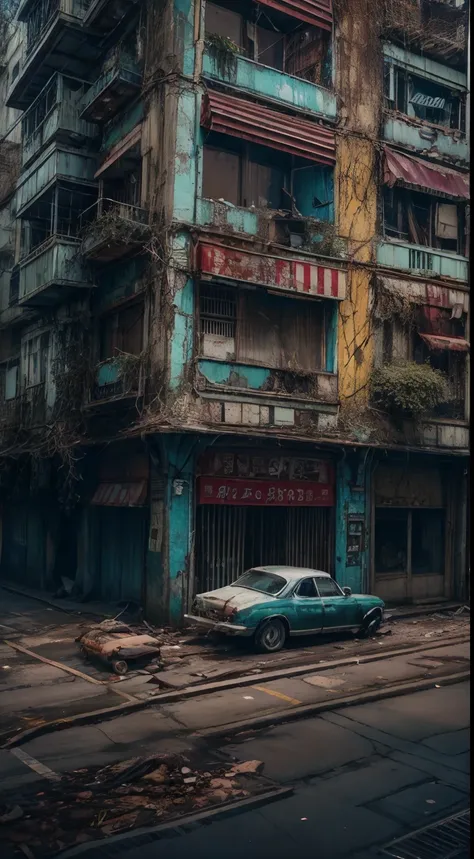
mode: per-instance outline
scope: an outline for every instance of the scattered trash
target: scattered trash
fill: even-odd
[[[254,698],[255,697],[246,695],[242,697],[246,700],[254,700]]]
[[[435,688],[442,688],[441,685],[437,684],[435,684]]]
[[[306,821],[307,819],[307,817],[303,817],[302,816],[301,821]]]
[[[429,804],[436,804],[436,801],[432,799],[426,799],[425,802]]]
[[[117,620],[105,620],[99,624],[95,625],[76,639],[83,653],[88,656],[95,656],[111,666],[115,672],[122,677],[128,672],[128,662],[146,658],[150,661],[160,655],[160,645],[157,639],[147,634],[134,634],[129,626]]]
[[[233,765],[229,773],[230,777],[240,774],[260,773],[264,766],[264,762],[257,760],[249,760],[251,761],[246,761]]]

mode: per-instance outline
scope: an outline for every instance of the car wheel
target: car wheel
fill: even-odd
[[[280,651],[286,642],[286,629],[284,623],[280,620],[276,618],[263,623],[255,633],[255,643],[259,651],[270,653]]]
[[[380,627],[382,620],[382,616],[380,612],[375,615],[368,618],[363,624],[361,628],[360,635],[362,637],[366,637],[366,638],[374,636]]]

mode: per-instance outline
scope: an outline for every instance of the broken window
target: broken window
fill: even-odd
[[[302,302],[296,299],[270,295],[262,290],[242,291],[202,283],[200,293],[200,351],[204,356],[303,372],[323,369],[325,365],[325,330],[326,322],[324,305],[319,302]]]
[[[143,340],[143,325],[144,307],[142,302],[135,302],[106,315],[100,320],[100,361],[115,357],[123,353],[134,355],[139,355],[142,350]]]
[[[400,187],[384,188],[383,197],[384,221],[384,235],[416,244],[462,254],[465,249],[465,236],[464,227],[465,205],[441,200],[422,192],[413,191]]]
[[[327,31],[308,25],[272,8],[260,6],[250,0],[242,0],[238,4],[233,0],[220,0],[214,3],[206,2],[205,35],[232,40],[243,55],[259,63],[324,86],[330,86],[332,78],[331,57],[331,34]]]
[[[393,63],[387,61],[384,66],[384,90],[385,104],[389,108],[432,124],[463,131],[465,130],[465,100],[462,94],[430,80],[409,73],[406,69],[398,67]]]

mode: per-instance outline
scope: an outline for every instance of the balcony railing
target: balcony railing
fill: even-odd
[[[130,248],[143,243],[148,234],[148,211],[132,204],[102,197],[80,215],[80,228],[82,235],[82,253],[86,256],[101,261],[107,261],[124,255]]]
[[[92,85],[83,96],[79,108],[81,117],[91,122],[101,123],[109,120],[126,104],[128,100],[141,89],[142,74],[135,60],[123,51],[116,51],[107,66],[97,80]]]
[[[18,266],[15,266],[11,272],[9,290],[9,297],[8,306],[11,307],[17,305],[19,300],[20,276],[20,271]]]
[[[71,238],[59,235],[53,235],[28,255],[20,264],[20,305],[29,306],[50,305],[67,298],[78,289],[93,286],[88,280],[86,272],[79,253],[80,247],[79,241]]]
[[[34,4],[24,4],[20,13],[27,24],[26,51],[26,57],[31,53],[41,40],[45,32],[51,24],[56,14],[61,12],[68,15],[82,20],[90,4],[90,0],[38,0]],[[30,8],[29,15],[27,9],[27,5]]]
[[[9,427],[7,428],[19,427],[21,422],[23,398],[21,395],[7,400],[0,401],[0,427]]]
[[[72,152],[54,143],[45,150],[22,175],[18,184],[16,195],[17,217],[23,217],[29,205],[33,203],[41,193],[47,190],[57,180],[72,182],[80,186],[97,187],[94,177],[96,166],[96,157],[87,153]]]
[[[82,90],[82,86],[78,86],[78,82],[67,78],[60,74],[55,74],[46,85],[22,118],[22,164],[24,165],[55,137],[60,135],[67,139],[74,135],[74,142],[76,146],[79,139],[92,139],[97,136],[97,127],[79,118],[78,113],[78,104]]]
[[[91,394],[91,402],[95,402],[143,396],[144,378],[143,365],[140,360],[127,355],[123,357],[106,359],[97,366],[93,388]]]
[[[377,245],[377,263],[382,266],[409,271],[416,273],[427,273],[466,282],[468,273],[468,262],[466,258],[459,255],[409,243],[382,240]]]

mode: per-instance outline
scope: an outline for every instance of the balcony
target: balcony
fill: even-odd
[[[203,77],[216,80],[283,105],[335,121],[337,111],[335,94],[321,86],[260,64],[241,56],[234,56],[231,62],[224,65],[219,62],[212,48],[207,48],[203,57]]]
[[[63,70],[66,58],[70,76],[87,79],[100,54],[100,37],[98,33],[84,31],[82,22],[91,0],[24,0],[19,9],[18,18],[26,23],[26,37],[24,45],[24,52],[18,73],[12,84],[7,96],[7,106],[25,110],[37,96],[54,73]]]
[[[45,147],[54,139],[78,147],[88,143],[98,136],[98,128],[78,117],[78,104],[83,88],[83,82],[74,80],[56,73],[51,79],[24,115],[22,121],[22,167],[27,164]]]
[[[18,396],[7,400],[0,400],[0,429],[10,429],[19,428],[21,422],[23,397]]]
[[[25,308],[19,307],[19,267],[15,266],[10,274],[10,280],[8,306],[0,312],[0,328],[10,327],[19,324],[24,324],[35,316],[34,312]]]
[[[67,301],[79,291],[85,288],[90,288],[94,285],[89,281],[80,254],[80,244],[78,240],[58,235],[54,235],[36,248],[25,258],[20,263],[19,305],[23,307],[35,307],[52,306],[59,302]]]
[[[45,382],[26,388],[22,398],[21,424],[26,429],[32,429],[42,427],[46,422],[47,414],[46,387]]]
[[[89,0],[89,7],[84,17],[84,26],[91,27],[97,32],[102,34],[110,33],[114,28],[139,0]]]
[[[119,400],[135,399],[144,395],[144,379],[143,364],[138,357],[130,355],[123,355],[123,357],[106,359],[97,366],[94,383],[90,396],[89,406],[107,402],[115,402]]]
[[[17,217],[25,217],[28,208],[36,202],[38,197],[58,181],[66,182],[91,188],[97,187],[94,177],[96,166],[96,160],[95,156],[63,148],[54,143],[23,173],[18,184],[16,195]]]
[[[104,123],[108,121],[120,111],[132,97],[140,92],[142,80],[142,74],[134,60],[122,52],[118,52],[113,58],[109,67],[103,70],[101,75],[84,95],[79,109],[81,118],[94,123]]]
[[[459,5],[433,2],[433,0],[394,0],[385,8],[385,35],[401,40],[405,46],[422,54],[433,57],[456,67],[464,65],[466,55],[467,21],[466,3]]]
[[[89,259],[103,263],[110,262],[121,258],[143,245],[149,235],[148,214],[146,210],[133,205],[101,197],[95,204],[81,214],[82,242],[81,253]]]
[[[384,139],[414,151],[428,155],[433,158],[445,159],[453,163],[467,163],[469,159],[469,147],[465,135],[458,131],[433,125],[410,118],[406,118],[386,112],[384,120]]]
[[[423,276],[446,278],[467,282],[468,272],[468,260],[463,256],[409,243],[382,240],[378,242],[376,258],[378,265],[392,269],[399,269]]]

